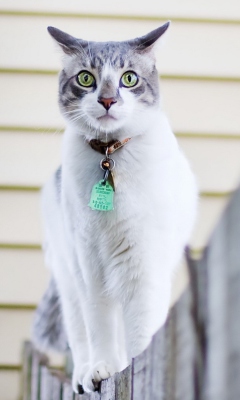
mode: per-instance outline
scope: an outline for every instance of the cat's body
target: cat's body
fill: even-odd
[[[111,43],[98,43],[79,41],[53,28],[49,31],[67,53],[64,71],[60,76],[60,106],[67,120],[67,128],[64,134],[62,156],[62,169],[49,181],[43,192],[43,208],[45,224],[47,262],[51,267],[60,297],[66,331],[74,362],[73,388],[77,391],[77,384],[81,383],[86,391],[94,390],[93,380],[97,382],[122,369],[149,344],[152,336],[165,321],[169,306],[172,276],[189,238],[195,218],[197,197],[194,178],[159,105],[158,79],[151,48],[156,39],[167,29],[166,25],[137,42]],[[122,141],[127,138],[132,138],[109,157],[115,160],[114,179],[115,186],[114,211],[94,211],[88,206],[93,186],[102,180],[103,172],[99,165],[104,156],[90,146],[90,139],[99,139],[106,143],[115,139]],[[95,78],[90,87],[85,85],[91,75]],[[84,81],[79,81],[79,73],[82,69]],[[127,71],[127,81],[123,78]]]

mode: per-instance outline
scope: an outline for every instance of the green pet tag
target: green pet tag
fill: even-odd
[[[90,201],[88,205],[93,210],[106,211],[110,211],[114,209],[113,204],[114,191],[112,187],[109,183],[108,180],[104,185],[102,180],[93,186]]]

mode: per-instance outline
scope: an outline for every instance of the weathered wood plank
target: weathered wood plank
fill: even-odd
[[[240,248],[239,244],[240,236],[240,188],[235,194],[229,207],[227,229],[226,235],[228,248],[227,249],[228,283],[228,308],[229,312],[228,314],[227,329],[229,337],[228,344],[229,342],[228,353],[228,367],[227,371],[228,387],[232,389],[228,393],[229,400],[233,400],[240,397],[240,320],[239,316],[240,296]]]
[[[44,365],[48,365],[48,358],[43,354],[35,350],[34,350],[32,354],[32,358],[31,379],[31,400],[39,400],[40,396],[41,380],[41,366]]]
[[[52,380],[52,376],[47,366],[41,366],[40,369],[40,374],[41,378],[40,385],[40,400],[49,400],[51,399],[52,391],[52,387],[53,385]]]
[[[67,382],[63,382],[62,399],[63,400],[72,400],[74,399],[74,395],[71,384],[68,380]]]
[[[207,278],[207,267],[204,258],[197,260],[191,259],[188,252],[187,257],[189,267],[191,287],[190,288],[192,296],[192,308],[191,312],[192,322],[194,326],[195,334],[195,381],[195,391],[197,398],[201,399],[204,391],[205,383],[205,375],[206,353],[207,349],[206,344],[206,339],[207,335],[206,331],[207,311],[207,289],[208,285]]]
[[[115,374],[115,399],[118,400],[122,400],[122,399],[126,400],[130,400],[132,399],[131,395],[132,391],[132,366],[129,366],[124,370],[120,373]]]
[[[151,385],[151,377],[149,373],[150,369],[151,357],[151,352],[149,346],[143,353],[136,357],[133,361],[133,384],[132,388],[133,392],[133,400],[136,400],[141,398],[142,400],[146,400],[147,398],[148,393],[148,389]]]
[[[171,368],[175,370],[174,375],[174,384],[172,381],[172,386],[174,386],[174,394],[173,399],[180,400],[182,399],[187,400],[195,400],[195,394],[194,370],[195,364],[195,333],[192,321],[191,314],[192,300],[191,293],[188,289],[182,296],[180,300],[172,310],[171,310],[170,318],[176,321],[173,327],[174,330],[172,336],[172,346],[169,342],[169,348],[172,347],[175,352],[175,363]],[[167,335],[167,329],[166,331],[166,337]]]
[[[52,376],[52,395],[51,400],[61,400],[62,396],[62,382],[58,374],[54,372],[54,374]]]
[[[190,313],[191,309],[191,294],[188,289],[182,296],[178,303],[172,309],[165,325],[153,338],[152,342],[149,349],[149,360],[145,375],[150,377],[145,382],[146,386],[145,389],[144,400],[180,400],[184,398],[186,400],[195,400],[194,371],[195,356],[194,351],[194,326],[193,326]],[[135,375],[133,384],[135,392]]]
[[[207,345],[208,351],[206,355],[206,383],[204,395],[206,399],[210,399],[227,400],[240,398],[240,381],[238,377],[240,376],[240,326],[239,315],[240,293],[240,248],[239,244],[240,232],[240,189],[238,189],[232,198],[224,214],[212,235],[208,248],[204,255],[204,261],[207,267],[207,279],[208,277],[207,296],[208,300],[206,321],[207,325]]]
[[[100,390],[101,395],[100,396],[101,400],[115,400],[115,383],[114,376],[113,376],[108,379],[101,382],[101,392]]]
[[[31,400],[31,372],[32,356],[33,348],[31,343],[27,341],[24,343],[23,354],[23,400]]]
[[[94,392],[90,394],[86,394],[83,396],[83,400],[100,400],[101,398],[100,393],[96,391],[97,392]]]
[[[157,399],[161,400],[164,399],[164,387],[165,373],[166,351],[166,339],[165,330],[161,329],[159,332],[154,335],[153,340],[151,346],[151,356],[152,360],[149,372],[151,376],[151,384],[149,388],[149,391],[147,399]]]

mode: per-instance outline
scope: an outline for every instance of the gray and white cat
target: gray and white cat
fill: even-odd
[[[73,389],[77,392],[80,383],[86,392],[94,391],[94,384],[121,370],[150,344],[152,336],[165,322],[169,308],[172,276],[181,258],[194,224],[197,202],[197,191],[194,177],[182,152],[160,107],[159,80],[155,65],[154,46],[170,25],[167,23],[142,37],[124,42],[90,42],[75,38],[53,27],[47,28],[64,52],[63,68],[59,80],[59,105],[66,122],[62,151],[62,166],[44,188],[42,197],[46,242],[46,262],[51,268],[53,276],[48,294],[40,307],[35,322],[35,336],[38,343],[56,345],[63,329],[56,328],[54,320],[56,292],[59,296],[67,339],[72,352],[74,364]],[[48,316],[49,326],[44,325],[44,313]]]

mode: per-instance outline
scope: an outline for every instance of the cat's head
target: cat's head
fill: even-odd
[[[158,75],[155,65],[155,59],[153,49],[157,41],[168,28],[169,22],[142,37],[127,41],[119,42],[91,42],[75,38],[53,27],[49,27],[48,31],[61,47],[64,52],[64,66],[59,79],[59,100],[60,108],[64,117],[69,123],[74,125],[79,133],[89,138],[103,138],[107,135],[116,137],[130,135],[134,135],[134,131],[141,133],[152,111],[159,102],[159,92]]]

